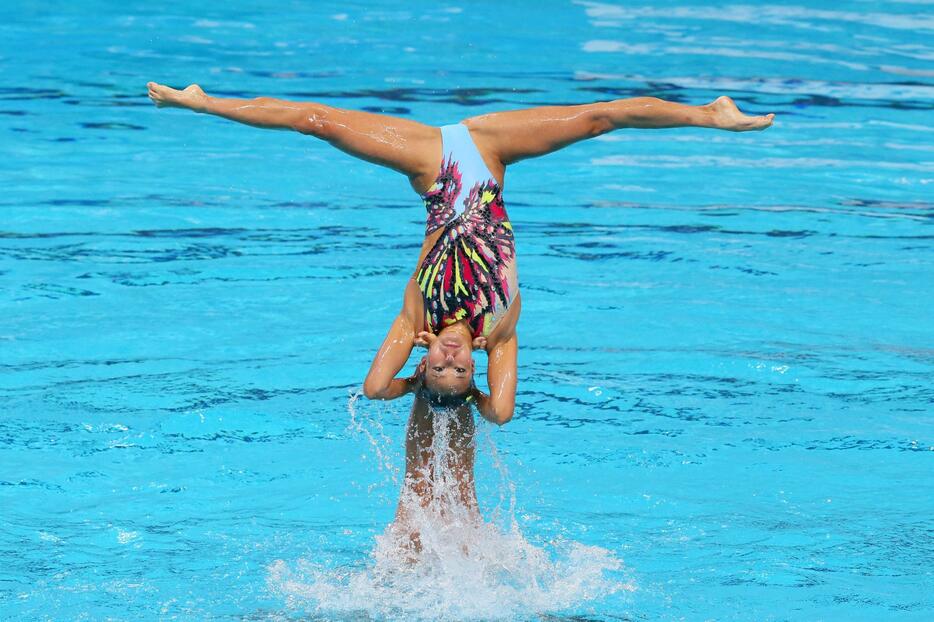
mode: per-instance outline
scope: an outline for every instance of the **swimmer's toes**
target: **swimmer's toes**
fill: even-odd
[[[755,129],[760,130],[766,129],[772,125],[774,117],[773,113],[763,116],[757,117],[756,120]]]
[[[179,91],[170,87],[153,82],[147,84],[149,91],[149,96],[158,108],[169,107],[176,107],[179,105],[178,98]]]
[[[147,82],[148,96],[158,107],[162,107],[164,104],[164,98],[160,90],[160,85],[154,82]]]

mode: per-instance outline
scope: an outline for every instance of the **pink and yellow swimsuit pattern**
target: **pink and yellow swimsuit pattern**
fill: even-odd
[[[426,236],[443,229],[416,272],[416,280],[423,297],[427,330],[437,334],[443,327],[466,319],[474,336],[488,336],[512,303],[518,292],[514,236],[502,199],[502,190],[484,163],[464,124],[441,126],[443,155],[440,172],[430,190],[422,196],[427,210]]]

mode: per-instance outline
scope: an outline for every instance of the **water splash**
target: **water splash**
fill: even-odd
[[[516,517],[515,490],[491,436],[484,427],[473,437],[478,450],[486,452],[500,477],[497,506],[487,511],[493,520],[480,520],[475,509],[464,503],[463,481],[455,475],[459,458],[450,449],[456,424],[451,413],[433,413],[430,461],[423,475],[430,478],[430,492],[416,495],[411,480],[402,478],[394,460],[393,441],[388,437],[378,417],[359,417],[356,395],[349,402],[351,428],[368,441],[377,462],[394,485],[402,487],[400,517],[379,536],[365,566],[335,568],[304,558],[290,564],[280,559],[269,566],[268,583],[270,590],[284,598],[290,609],[328,615],[328,619],[398,620],[521,620],[533,615],[582,607],[583,603],[634,587],[607,577],[607,572],[620,570],[623,564],[609,550],[559,538],[537,547],[521,533]]]

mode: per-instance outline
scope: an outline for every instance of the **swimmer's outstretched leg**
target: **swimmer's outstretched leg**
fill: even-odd
[[[367,112],[342,109],[314,102],[296,102],[266,97],[251,99],[218,98],[209,96],[197,85],[192,85],[181,91],[153,82],[148,82],[149,97],[159,107],[177,107],[218,116],[259,128],[292,130],[318,138],[355,157],[393,169],[406,175],[417,192],[424,193],[435,180],[440,165],[441,137],[438,128],[407,119]]]
[[[698,106],[685,105],[650,97],[642,97],[570,106],[549,106],[486,114],[465,119],[464,122],[482,145],[505,166],[514,162],[551,153],[576,142],[622,128],[638,128],[653,129],[683,127],[701,127],[733,131],[761,130],[771,126],[774,115],[750,116],[741,113],[730,97],[722,96],[709,104]]]

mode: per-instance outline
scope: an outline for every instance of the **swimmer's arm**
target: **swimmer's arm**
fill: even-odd
[[[363,392],[368,399],[377,400],[393,400],[414,391],[417,387],[418,373],[408,378],[399,378],[395,377],[408,360],[414,345],[414,331],[412,323],[404,309],[396,318],[373,361],[364,383]]]
[[[415,343],[415,327],[422,310],[421,294],[414,280],[410,278],[404,291],[402,309],[394,321],[384,341],[374,359],[364,384],[364,395],[369,399],[392,400],[418,390],[421,377],[419,371],[423,372],[422,365],[413,376],[406,378],[395,377],[408,360]]]
[[[474,389],[474,396],[478,410],[482,416],[490,422],[502,425],[511,420],[514,412],[517,381],[517,338],[514,332],[510,337],[496,344],[489,352],[488,372],[489,396],[478,389]]]

